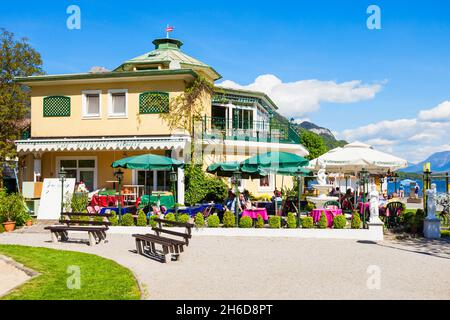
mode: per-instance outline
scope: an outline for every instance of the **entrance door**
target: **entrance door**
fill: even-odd
[[[82,182],[84,183],[89,191],[93,191],[97,188],[97,184],[96,177],[97,179],[96,166],[96,157],[62,157],[57,159],[57,173],[64,167],[64,169],[67,173],[67,178],[75,178],[77,183]]]

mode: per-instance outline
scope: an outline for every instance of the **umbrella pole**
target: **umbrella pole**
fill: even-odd
[[[298,220],[297,224],[300,228],[301,222],[300,216],[301,214],[301,204],[302,186],[302,179],[301,175],[299,175],[297,176],[298,184],[298,215],[297,220]]]

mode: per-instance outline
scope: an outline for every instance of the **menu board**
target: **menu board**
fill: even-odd
[[[52,179],[45,179],[44,178],[40,204],[37,216],[37,220],[55,220],[60,218],[61,208],[61,180],[57,178]],[[69,178],[64,181],[64,202],[71,201],[74,191],[75,185],[75,178]]]

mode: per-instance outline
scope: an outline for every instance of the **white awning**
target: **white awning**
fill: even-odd
[[[16,141],[17,151],[20,154],[38,152],[65,151],[103,151],[126,150],[161,150],[184,149],[191,138],[184,136],[171,136],[169,137],[122,137],[88,138],[47,139],[36,139],[20,140]]]

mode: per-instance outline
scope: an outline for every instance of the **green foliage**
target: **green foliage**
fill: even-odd
[[[89,202],[88,198],[88,194],[84,193],[74,193],[70,203],[71,205],[72,212],[77,213],[79,213],[85,211],[87,207]]]
[[[118,226],[119,224],[118,218],[116,212],[114,211],[112,211],[110,212],[111,216],[109,218],[109,222],[111,222],[111,225],[114,226]]]
[[[242,228],[252,228],[253,226],[253,219],[247,216],[243,217],[239,220],[239,227]]]
[[[177,216],[177,221],[181,223],[185,223],[189,222],[190,218],[191,217],[187,214],[180,214],[178,215]]]
[[[0,166],[1,169],[6,162],[6,158],[13,158],[17,155],[14,141],[20,139],[23,132],[30,127],[23,121],[30,110],[30,90],[18,84],[14,81],[14,77],[38,75],[43,73],[42,68],[42,61],[39,53],[30,46],[27,40],[23,38],[19,40],[15,39],[14,34],[0,28],[0,64],[1,68],[0,73]],[[0,170],[0,188],[2,188],[3,182],[3,170]]]
[[[185,178],[186,192],[185,199],[186,203],[192,205],[205,201],[223,202],[227,196],[228,188],[226,184],[222,179],[206,174],[201,165],[187,165],[185,173]]]
[[[309,229],[313,228],[314,226],[313,218],[311,217],[304,217],[302,218],[301,219],[301,224],[302,228]]]
[[[145,212],[142,210],[141,209],[138,213],[138,215],[136,225],[139,226],[143,227],[147,226],[147,218]]]
[[[417,209],[416,211],[412,210],[407,210],[402,212],[402,213],[399,217],[399,223],[405,230],[405,231],[413,233],[422,233],[423,231],[423,226],[425,217],[425,213],[423,209]]]
[[[197,228],[201,228],[205,226],[205,222],[203,214],[200,212],[198,213],[197,213],[194,219],[194,224]]]
[[[336,229],[341,229],[345,228],[346,224],[347,224],[345,215],[338,215],[334,217],[333,222],[333,228]]]
[[[17,226],[21,226],[25,224],[25,222],[31,218],[28,213],[23,197],[17,193],[13,193],[8,195],[5,189],[0,189],[0,223],[11,221],[15,221]]]
[[[287,227],[290,228],[297,228],[297,219],[295,215],[293,214],[295,213],[288,213],[287,218]]]
[[[164,220],[171,221],[175,222],[176,220],[175,214],[171,213],[165,215]],[[172,227],[172,225],[170,224],[164,224],[165,227]]]
[[[234,214],[230,211],[226,211],[224,214],[223,219],[223,227],[228,228],[235,227],[236,225],[236,218]]]
[[[326,216],[324,212],[322,212],[320,218],[318,222],[318,227],[321,229],[326,229],[328,226],[328,221]]]
[[[351,228],[354,229],[360,229],[361,227],[361,221],[360,214],[356,211],[355,211],[352,216],[351,221]]]
[[[1,233],[5,232],[4,226],[0,223],[0,233]]]
[[[220,224],[220,220],[218,216],[216,215],[209,215],[207,219],[207,223],[209,228],[218,228]]]
[[[306,206],[305,205],[305,209],[307,212],[311,212],[314,208],[315,210],[315,204],[311,202],[308,202]]]
[[[264,222],[264,220],[260,214],[259,213],[255,224],[255,228],[263,228],[265,227]]]
[[[441,230],[441,237],[444,238],[449,238],[450,236],[450,230]],[[1,229],[0,231],[1,233]]]
[[[270,216],[269,219],[269,227],[272,228],[281,228],[281,218],[278,216]]]
[[[300,134],[301,144],[307,148],[310,154],[306,157],[310,160],[314,159],[320,156],[328,151],[328,150],[324,142],[321,137],[317,134],[313,132],[303,129],[301,129]]]
[[[151,215],[149,218],[149,225],[153,228],[157,227],[158,223],[154,220],[159,217],[156,215]]]
[[[121,221],[121,226],[134,226],[135,224],[134,219],[132,215],[133,214],[128,213],[124,215],[123,214]]]

